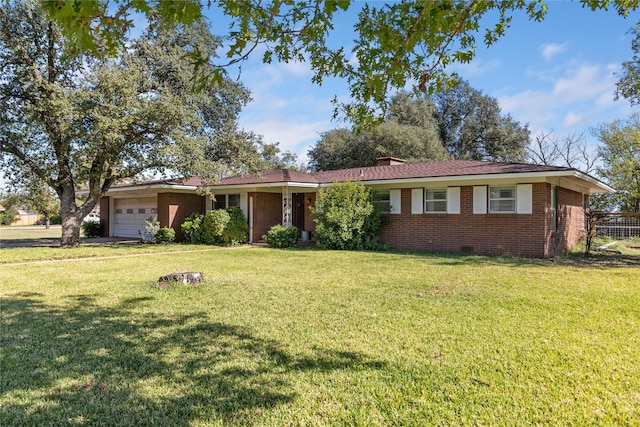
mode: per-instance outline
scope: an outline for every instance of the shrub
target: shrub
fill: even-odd
[[[82,222],[81,226],[83,233],[86,238],[95,238],[101,236],[101,226],[99,222],[86,221]]]
[[[57,214],[54,214],[50,216],[50,224],[53,225],[60,225],[62,224],[62,220],[61,215]]]
[[[246,242],[248,239],[248,225],[241,209],[221,209],[210,211],[203,215],[196,213],[190,215],[181,226],[185,242],[195,244],[226,245],[231,245]]]
[[[11,215],[4,212],[0,212],[0,225],[11,225],[13,218]]]
[[[298,239],[298,230],[296,226],[291,226],[273,225],[267,234],[262,236],[264,240],[269,246],[277,248],[289,248],[294,246]]]
[[[227,245],[235,245],[241,243],[246,243],[248,240],[248,225],[242,210],[238,208],[235,208],[226,210],[230,218],[222,234],[222,241]]]
[[[333,184],[325,189],[319,191],[315,207],[311,210],[317,224],[315,232],[315,236],[319,247],[331,249],[362,250],[380,250],[385,248],[380,242],[377,233],[382,224],[380,209],[373,204],[373,190],[361,184],[349,182]]]
[[[175,239],[175,230],[172,228],[168,227],[164,227],[159,229],[158,230],[154,236],[155,241],[159,243],[169,243],[174,241]]]
[[[216,244],[222,244],[223,242],[222,236],[230,217],[229,213],[224,209],[218,209],[216,210],[210,211],[205,214],[202,224],[202,243],[211,245]]]
[[[202,243],[202,222],[205,215],[197,213],[193,213],[187,217],[181,227],[183,234],[184,242],[193,244]]]

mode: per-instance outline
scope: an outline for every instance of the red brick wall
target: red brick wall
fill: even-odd
[[[557,186],[557,229],[553,241],[554,246],[553,249],[556,254],[561,254],[575,245],[583,236],[585,232],[585,220],[583,208],[583,195],[580,193],[563,188]],[[587,198],[584,203],[589,203]]]
[[[272,226],[282,223],[282,193],[261,193],[253,192],[248,194],[249,198],[253,197],[253,232],[252,241],[256,242],[263,240],[262,236],[266,234]]]
[[[460,198],[461,214],[411,214],[411,189],[402,189],[401,214],[388,216],[392,221],[381,229],[381,239],[395,249],[474,253],[495,255],[508,254],[530,257],[551,257],[549,241],[550,237],[549,225],[548,200],[550,196],[550,185],[536,182],[533,186],[533,214],[473,214],[473,186],[461,186]]]
[[[311,211],[311,207],[315,206],[316,198],[316,193],[315,192],[311,193],[305,193],[304,200],[305,198],[305,210],[304,217],[305,231],[315,231],[316,224],[313,218]],[[311,201],[309,204],[309,199]]]
[[[205,213],[206,209],[206,201],[205,197],[195,194],[173,193],[158,193],[158,220],[161,227],[170,227],[174,229],[176,233],[176,240],[181,241],[183,237],[181,225],[188,216],[194,212],[201,213]]]
[[[110,219],[109,214],[110,216],[110,206],[111,198],[106,196],[100,198],[99,204],[100,208],[100,215],[101,233],[102,233],[101,237],[109,237],[110,228],[109,227]]]

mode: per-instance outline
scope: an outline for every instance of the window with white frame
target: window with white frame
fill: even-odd
[[[373,199],[373,205],[379,207],[382,213],[390,213],[391,209],[391,198],[389,190],[379,190],[374,192]]]
[[[447,213],[447,189],[425,189],[425,212],[430,213]]]
[[[217,194],[212,201],[212,209],[216,210],[217,209],[223,209],[240,208],[240,194]]]
[[[515,184],[510,186],[491,186],[489,189],[489,209],[490,213],[516,213],[516,188]]]

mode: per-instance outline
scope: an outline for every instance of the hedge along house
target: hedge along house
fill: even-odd
[[[240,207],[249,221],[249,242],[257,242],[275,224],[294,225],[301,230],[312,232],[315,228],[310,208],[315,204],[317,191],[336,182],[355,181],[371,187],[376,191],[376,200],[390,220],[380,231],[381,240],[395,249],[487,254],[510,254],[528,257],[550,257],[570,249],[583,236],[585,228],[584,210],[592,193],[604,193],[615,191],[600,181],[575,169],[550,166],[459,160],[406,164],[397,158],[381,157],[379,166],[309,173],[286,170],[270,170],[258,175],[226,177],[210,187],[216,198],[198,195],[196,191],[201,182],[193,178],[183,182],[161,181],[115,186],[100,200],[104,236],[136,237],[139,229],[144,227],[144,219],[157,213],[161,226],[172,226],[180,237],[180,225],[189,214],[219,208]]]

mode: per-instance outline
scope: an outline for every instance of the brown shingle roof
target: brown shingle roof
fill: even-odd
[[[570,168],[525,164],[464,160],[449,160],[417,163],[389,165],[307,173],[284,169],[270,170],[264,171],[258,174],[230,176],[217,181],[213,186],[262,184],[291,182],[315,184],[325,184],[334,182],[353,181],[374,181],[421,178],[484,175],[501,174],[564,171],[572,170]],[[175,180],[171,179],[148,181],[140,183],[123,184],[113,185],[116,188],[155,185],[188,186],[195,187],[208,184],[202,178],[192,177],[184,180]]]
[[[491,162],[467,160],[451,160],[447,161],[440,161],[356,168],[319,172],[306,173],[287,170],[274,170],[266,171],[259,175],[234,176],[220,180],[216,185],[231,185],[288,182],[313,183],[327,183],[347,181],[371,181],[418,178],[454,176],[463,176],[497,174],[558,171],[570,170],[568,168],[523,164]]]
[[[316,183],[318,182],[316,178],[312,174],[284,169],[278,169],[276,170],[269,170],[259,173],[261,174],[243,175],[233,176],[224,178],[217,182],[216,185],[229,185],[252,184],[287,182]]]

